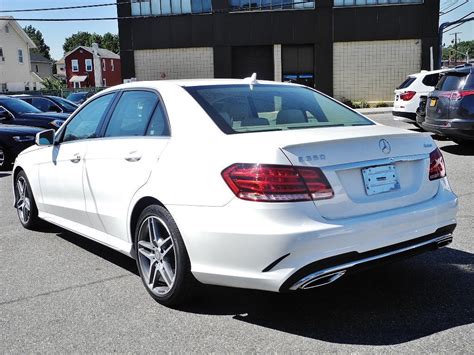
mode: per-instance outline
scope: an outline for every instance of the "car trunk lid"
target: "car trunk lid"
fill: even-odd
[[[359,127],[345,127],[321,129],[322,139],[304,139],[281,145],[281,149],[293,165],[320,167],[334,190],[334,198],[325,200],[315,201],[315,205],[322,217],[329,219],[349,218],[412,205],[432,198],[437,192],[438,184],[430,182],[428,178],[429,164],[429,155],[436,147],[429,136],[379,125]]]

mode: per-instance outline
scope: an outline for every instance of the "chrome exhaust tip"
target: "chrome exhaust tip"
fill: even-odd
[[[436,241],[437,247],[440,248],[444,247],[448,245],[453,241],[453,237],[452,234],[448,234],[441,237]]]
[[[298,290],[296,289],[305,290],[310,289],[326,285],[332,283],[341,277],[346,273],[346,269],[330,273],[324,273],[322,274],[319,272],[311,274],[303,278],[294,284],[289,290]]]

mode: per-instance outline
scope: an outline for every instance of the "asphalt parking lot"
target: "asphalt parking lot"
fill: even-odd
[[[474,241],[474,149],[462,148],[452,142],[440,139],[436,141],[443,151],[451,184],[460,199],[460,208],[454,242],[446,248],[378,269],[358,274],[329,286],[298,294],[281,295],[263,292],[213,287],[203,287],[199,296],[194,302],[179,310],[168,309],[154,302],[143,287],[133,260],[86,239],[58,229],[42,233],[28,231],[21,228],[11,204],[11,176],[0,173],[0,284],[0,352],[19,353],[44,352],[167,352],[171,351],[202,352],[401,352],[472,353],[474,334]],[[390,114],[371,116],[381,123],[411,129],[415,126],[393,121]]]

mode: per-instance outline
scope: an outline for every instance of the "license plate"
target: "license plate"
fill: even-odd
[[[430,101],[430,107],[432,107],[436,106],[437,100],[438,99],[433,99],[433,97]]]
[[[390,165],[386,165],[366,168],[362,169],[362,173],[365,187],[367,195],[373,195],[393,191],[399,189],[400,187],[397,171],[395,165],[391,164]]]

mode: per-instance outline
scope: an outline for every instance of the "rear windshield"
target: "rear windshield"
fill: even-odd
[[[444,91],[455,91],[461,89],[461,86],[465,84],[466,75],[458,73],[454,73],[452,74],[447,74],[442,77],[438,83],[436,87],[437,90]]]
[[[397,88],[398,89],[404,89],[411,85],[416,79],[416,77],[407,77],[406,80],[401,83]]]
[[[245,85],[220,85],[187,87],[186,89],[198,102],[223,132],[228,134],[250,132],[340,126],[372,125],[373,123],[359,114],[347,108],[335,101],[308,88],[288,85]]]

